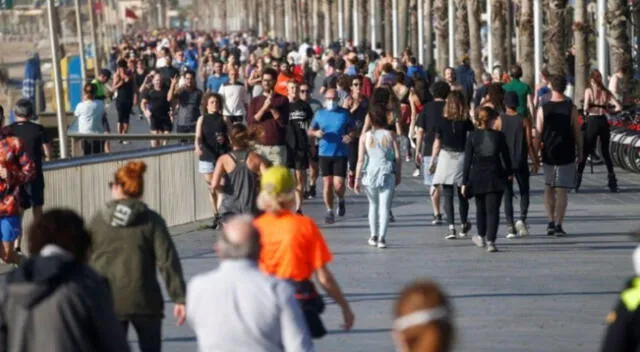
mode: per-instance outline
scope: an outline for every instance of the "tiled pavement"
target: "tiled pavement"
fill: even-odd
[[[469,240],[448,241],[442,240],[444,227],[434,227],[427,224],[431,215],[426,190],[417,178],[406,178],[399,187],[393,208],[398,221],[390,227],[388,250],[377,250],[367,246],[366,198],[350,194],[347,199],[347,216],[331,226],[323,226],[323,232],[335,256],[331,266],[356,314],[356,324],[352,332],[339,331],[341,313],[335,305],[330,304],[323,318],[332,333],[316,343],[318,351],[393,351],[389,332],[392,302],[403,285],[416,278],[426,277],[438,281],[450,296],[454,304],[457,335],[456,351],[597,351],[605,327],[604,320],[626,278],[632,274],[631,254],[636,244],[627,235],[632,228],[640,228],[640,175],[619,172],[620,193],[612,194],[605,191],[606,175],[600,166],[593,175],[586,174],[582,193],[571,194],[565,229],[570,235],[561,239],[543,236],[546,223],[541,196],[543,176],[533,176],[530,221],[532,235],[529,239],[508,241],[504,237],[506,228],[502,225],[498,245],[501,253],[490,255],[474,247]],[[218,262],[211,249],[214,236],[212,231],[192,231],[175,237],[186,275],[190,277],[197,273],[215,268]],[[187,327],[176,328],[171,317],[164,322],[164,351],[195,351],[197,345],[192,331]],[[315,199],[304,210],[317,220],[321,220],[323,211],[319,200]],[[197,228],[197,223],[174,229],[179,232]],[[471,213],[473,222],[475,209],[472,204]],[[170,303],[167,307],[167,318],[171,312]]]

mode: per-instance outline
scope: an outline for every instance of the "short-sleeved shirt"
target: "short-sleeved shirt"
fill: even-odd
[[[219,92],[221,86],[229,81],[229,77],[224,74],[222,74],[218,76],[214,75],[211,75],[207,78],[206,85],[207,90],[211,92],[215,92],[215,93]]]
[[[39,174],[42,172],[43,147],[44,143],[49,145],[50,141],[46,134],[43,126],[39,124],[29,121],[21,121],[10,125],[10,128],[14,135],[22,141],[24,149],[28,156],[34,163]]]
[[[311,130],[323,130],[323,136],[319,141],[319,156],[324,157],[348,157],[348,145],[342,142],[343,137],[351,131],[353,122],[349,113],[346,109],[340,108],[331,111],[324,109],[317,112],[311,125]]]
[[[186,90],[181,91],[178,95],[177,125],[182,126],[195,126],[197,120],[200,115],[200,106],[203,94],[202,91],[196,88],[196,89],[190,91]]]
[[[519,114],[523,116],[529,116],[527,104],[527,95],[533,96],[533,92],[532,88],[528,85],[522,82],[518,79],[513,78],[509,83],[502,85],[505,92],[513,91],[517,94],[519,102],[517,109],[516,109]]]
[[[298,100],[289,104],[289,124],[295,136],[295,142],[293,146],[300,150],[301,148],[308,149],[308,142],[307,131],[314,116],[311,108],[309,104],[301,100]]]
[[[171,66],[166,66],[159,69],[158,68],[158,73],[160,74],[163,84],[164,87],[168,89],[170,87],[171,81],[174,77],[178,76],[181,73],[175,67]]]
[[[261,248],[260,259],[260,269],[267,274],[283,279],[298,281],[308,280],[316,270],[322,268],[332,260],[332,255],[316,223],[310,218],[287,211],[276,213],[267,213],[254,220],[254,225],[260,233]]]
[[[289,108],[289,102],[287,98],[275,93],[272,98],[271,105],[274,109],[278,111],[280,115],[278,119],[275,119],[269,110],[264,113],[259,121],[255,119],[255,116],[264,104],[266,98],[263,94],[252,99],[249,105],[249,109],[247,119],[249,125],[255,124],[261,126],[264,132],[258,142],[263,145],[274,146],[282,146],[286,144],[286,127],[288,122]]]
[[[160,90],[150,89],[145,92],[144,99],[146,99],[149,105],[148,109],[151,113],[151,118],[160,119],[169,119],[170,105],[169,101],[167,99],[168,94],[168,90],[164,88]]]
[[[436,129],[436,135],[441,139],[442,149],[454,152],[464,152],[468,133],[474,129],[473,124],[470,120],[458,121],[454,121],[444,118],[440,120]]]
[[[445,101],[434,101],[426,104],[420,113],[416,122],[416,126],[422,128],[424,132],[422,151],[423,156],[432,156],[432,148],[436,133],[436,129],[443,117],[443,110],[445,105]]]

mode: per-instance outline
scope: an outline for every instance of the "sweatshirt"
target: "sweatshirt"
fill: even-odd
[[[109,201],[103,210],[96,214],[90,224],[93,244],[90,264],[97,272],[106,277],[110,284],[112,291],[116,316],[122,320],[127,320],[134,317],[163,318],[164,300],[156,275],[158,270],[165,283],[169,295],[174,303],[185,304],[185,283],[179,257],[164,220],[161,216],[147,207],[142,201],[135,199]]]

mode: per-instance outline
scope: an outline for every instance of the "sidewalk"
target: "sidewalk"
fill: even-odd
[[[364,197],[351,194],[347,197],[347,216],[331,226],[321,226],[335,259],[330,266],[357,315],[354,330],[349,332],[340,331],[341,313],[335,304],[329,304],[323,318],[331,334],[316,343],[317,351],[393,351],[390,331],[393,301],[404,284],[421,277],[436,279],[451,297],[454,307],[458,351],[570,351],[597,350],[605,328],[604,321],[627,277],[633,274],[630,256],[636,244],[627,236],[628,231],[640,226],[640,176],[619,172],[621,194],[612,194],[605,190],[606,174],[598,167],[598,174],[585,174],[584,191],[578,194],[571,194],[565,229],[569,234],[568,238],[556,239],[543,235],[546,225],[541,196],[543,179],[541,175],[533,177],[530,222],[532,235],[529,239],[506,241],[506,226],[500,228],[498,244],[501,253],[490,255],[474,247],[469,240],[445,241],[442,236],[446,228],[430,226],[431,212],[426,190],[417,178],[406,178],[398,190],[393,209],[398,221],[390,227],[387,251],[368,248],[367,202]],[[174,232],[191,231],[174,237],[187,277],[217,267],[218,260],[211,250],[215,234],[209,230],[197,230],[203,223],[174,228]],[[171,314],[172,304],[167,304],[164,326],[163,351],[196,351],[196,342],[192,331],[187,327],[176,328]],[[306,205],[305,212],[318,221],[322,220],[323,208],[319,198]],[[473,222],[476,208],[472,205],[470,213]]]

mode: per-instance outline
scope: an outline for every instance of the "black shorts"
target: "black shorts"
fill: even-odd
[[[242,115],[238,115],[234,116],[226,116],[229,121],[232,125],[238,123],[244,123],[244,116]]]
[[[289,169],[300,170],[305,170],[309,168],[309,154],[306,150],[300,151],[296,151],[289,149],[287,152],[287,166]]]
[[[31,182],[20,187],[20,204],[21,208],[26,209],[33,207],[38,207],[44,205],[44,179],[43,175],[38,175],[35,180]]]
[[[116,99],[115,103],[118,117],[118,123],[123,124],[129,124],[130,118],[130,116],[132,112],[133,106],[132,102],[126,101],[120,101]]]
[[[150,126],[150,131],[167,132],[172,132],[173,128],[172,121],[168,118],[158,118],[152,117],[151,119]]]
[[[345,178],[347,174],[347,165],[348,157],[324,157],[320,156],[319,159],[319,165],[320,173],[323,177],[328,176],[340,177]]]

